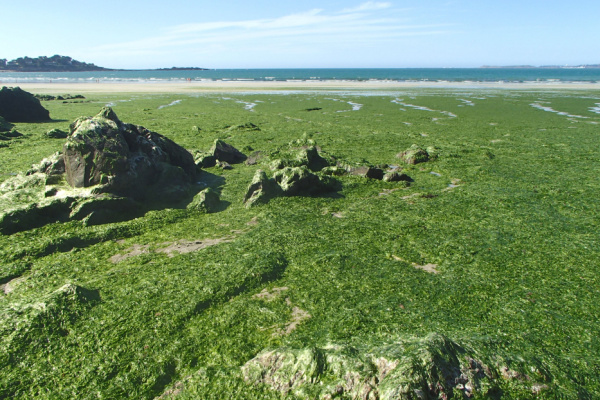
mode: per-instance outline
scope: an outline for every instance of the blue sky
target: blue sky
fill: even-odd
[[[600,63],[600,1],[594,0],[503,0],[341,1],[329,0],[293,2],[218,0],[204,1],[106,0],[100,1],[78,0],[20,0],[1,5],[0,58],[32,57],[58,54],[112,68],[155,68],[177,66],[191,66],[211,68],[349,68],[474,67],[485,65],[570,65]]]

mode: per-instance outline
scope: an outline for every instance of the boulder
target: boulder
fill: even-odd
[[[223,161],[232,164],[244,162],[248,157],[242,153],[234,147],[230,145],[219,139],[216,139],[214,143],[212,148],[210,149],[209,154],[213,155],[216,160]]]
[[[63,139],[67,138],[68,134],[65,132],[59,129],[53,129],[45,133],[46,137],[56,139]]]
[[[50,120],[49,111],[45,109],[34,95],[17,87],[11,88],[3,87],[0,90],[0,114],[6,121],[13,122],[38,122]]]
[[[336,398],[359,399],[435,399],[490,398],[496,396],[506,384],[508,373],[501,373],[509,368],[497,365],[511,362],[501,354],[494,354],[488,358],[481,358],[481,352],[468,346],[462,346],[440,334],[433,333],[422,338],[399,339],[391,343],[354,347],[341,344],[330,343],[323,347],[297,348],[285,347],[264,350],[241,367],[242,376],[247,384],[261,384],[281,393],[282,397],[331,399]],[[537,383],[529,375],[526,379],[512,379],[510,384],[522,391],[524,397],[531,398],[526,393],[537,394],[539,387],[549,387],[542,383]],[[541,369],[534,360],[529,360],[529,365],[523,365],[524,369],[536,370]],[[535,378],[544,379],[544,373]],[[520,372],[511,370],[513,376]]]
[[[429,161],[430,157],[427,151],[415,144],[414,143],[411,147],[403,152],[397,154],[396,157],[400,158],[406,163],[412,165]]]
[[[290,148],[279,152],[278,154],[279,158],[272,161],[271,166],[272,170],[282,169],[288,167],[298,167],[305,166],[314,172],[320,171],[330,165],[330,162],[321,156],[317,147],[313,145],[309,145],[300,147],[293,147],[293,143],[291,143]]]
[[[396,171],[389,171],[391,172],[386,172],[384,176],[383,177],[383,181],[388,182],[397,182],[401,181],[408,182],[413,182],[413,179],[411,178],[407,175],[403,173],[400,173]]]
[[[103,194],[95,196],[84,198],[78,201],[71,207],[71,211],[69,215],[69,219],[74,220],[82,220],[86,226],[95,225],[126,220],[138,215],[141,206],[130,198],[114,196],[109,194]]]
[[[88,187],[98,185],[96,193],[110,193],[120,196],[142,199],[162,191],[169,191],[171,187],[186,188],[195,179],[196,165],[190,153],[169,139],[157,133],[150,131],[143,127],[121,122],[111,108],[105,108],[93,118],[80,118],[71,125],[69,135],[63,149],[63,155],[67,182],[73,187]]]
[[[274,179],[269,179],[263,170],[257,170],[249,187],[243,201],[247,208],[259,204],[265,204],[272,198],[280,196],[282,192],[281,188]]]
[[[203,190],[196,195],[193,200],[187,207],[188,209],[200,211],[206,213],[212,213],[217,211],[220,205],[220,201],[219,194],[211,188],[208,188]]]
[[[320,177],[314,174],[305,166],[299,167],[287,167],[274,173],[273,178],[281,188],[283,195],[287,196],[304,195],[314,195],[334,190],[335,184],[336,181],[329,177]]]
[[[333,178],[326,176],[319,176],[310,172],[306,166],[300,167],[289,167],[276,171],[271,179],[267,178],[266,173],[262,170],[257,170],[244,198],[244,202],[248,208],[254,205],[267,203],[271,198],[282,196],[295,196],[299,195],[310,196],[334,191],[338,189],[338,182]]]
[[[346,170],[349,175],[351,175],[369,178],[371,179],[382,180],[384,176],[384,173],[382,169],[370,166],[358,166],[354,167],[346,167]]]

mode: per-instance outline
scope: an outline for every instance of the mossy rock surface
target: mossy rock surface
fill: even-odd
[[[423,338],[400,339],[396,342],[377,346],[353,347],[337,344],[329,344],[322,347],[298,348],[284,347],[261,352],[241,368],[244,379],[248,384],[263,384],[286,395],[292,394],[301,398],[396,399],[418,399],[487,398],[501,392],[505,385],[519,386],[533,397],[542,388],[549,388],[543,383],[544,376],[526,376],[505,366],[510,361],[501,356],[482,360],[475,349],[462,346],[440,334],[433,333]],[[540,369],[535,360],[530,365],[536,370]]]
[[[428,152],[422,148],[415,144],[413,144],[410,148],[398,154],[396,156],[406,163],[410,165],[426,162],[430,160],[430,156]]]
[[[187,207],[189,209],[200,211],[206,213],[211,213],[215,212],[219,209],[220,203],[220,199],[219,195],[216,191],[211,188],[207,188],[198,193]]]

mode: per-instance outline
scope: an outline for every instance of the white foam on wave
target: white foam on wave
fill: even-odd
[[[596,103],[596,107],[590,107],[589,111],[593,113],[600,114],[600,103]]]
[[[162,105],[158,107],[158,109],[162,109],[168,107],[176,105],[180,103],[181,103],[182,100],[176,100],[166,105]]]
[[[590,117],[570,114],[569,113],[555,110],[553,108],[546,106],[541,105],[543,104],[537,103],[532,103],[529,105],[537,109],[548,112],[555,113],[562,116],[566,116],[572,118],[579,118],[586,119]]]
[[[471,100],[465,99],[457,99],[460,101],[464,103],[464,105],[469,106],[473,106],[475,105]]]

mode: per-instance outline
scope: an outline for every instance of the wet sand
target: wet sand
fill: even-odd
[[[31,92],[49,94],[110,93],[179,93],[212,92],[265,91],[304,90],[395,90],[419,88],[436,89],[450,88],[455,89],[493,89],[530,90],[534,89],[545,90],[600,90],[600,83],[566,82],[527,82],[521,83],[509,82],[419,82],[377,81],[341,81],[330,81],[203,81],[181,82],[132,82],[68,83],[22,83],[0,84],[8,86],[19,86],[23,89]]]

